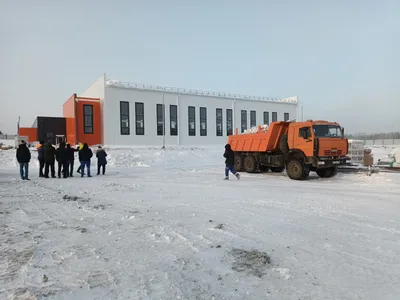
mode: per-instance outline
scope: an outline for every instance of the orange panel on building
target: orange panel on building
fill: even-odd
[[[100,100],[97,98],[93,98],[77,97],[76,108],[76,124],[77,128],[76,132],[77,142],[82,143],[86,143],[90,145],[102,144],[102,134],[101,117],[101,113]]]
[[[18,134],[20,136],[27,136],[28,138],[27,142],[31,143],[37,141],[37,128],[27,127],[19,127]]]
[[[63,115],[66,119],[66,142],[71,144],[74,145],[77,143],[76,124],[76,94],[73,94],[63,105]]]

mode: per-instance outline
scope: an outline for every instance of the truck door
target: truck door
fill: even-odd
[[[294,135],[294,144],[295,148],[296,148],[303,151],[306,156],[309,157],[313,156],[313,138],[312,134],[311,127],[308,126],[304,127],[299,127],[297,135]]]

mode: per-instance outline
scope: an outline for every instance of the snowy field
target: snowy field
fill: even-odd
[[[106,175],[90,178],[38,179],[35,159],[31,164],[31,182],[20,181],[13,150],[0,152],[0,299],[294,299],[399,299],[400,257],[400,174],[378,173],[368,177],[363,174],[341,174],[331,179],[320,179],[313,174],[308,181],[299,182],[291,180],[284,174],[242,174],[241,180],[222,181],[224,166],[221,149],[210,148],[198,149],[119,149],[109,151],[109,163]]]

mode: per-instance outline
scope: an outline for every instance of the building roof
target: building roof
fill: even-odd
[[[177,88],[173,87],[157,86],[153,85],[143,84],[128,82],[123,82],[115,80],[106,80],[106,86],[114,88],[119,88],[140,90],[157,91],[193,95],[233,99],[240,100],[250,100],[271,102],[278,103],[294,104],[298,104],[298,98],[297,96],[285,98],[273,98],[269,97],[253,96],[237,94],[218,92],[213,92],[191,89]]]

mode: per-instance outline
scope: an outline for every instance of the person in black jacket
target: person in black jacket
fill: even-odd
[[[102,168],[102,173],[104,176],[105,172],[105,167],[107,163],[107,158],[106,160],[107,154],[104,149],[100,146],[98,146],[98,149],[96,153],[97,161],[97,175],[101,174],[100,173],[100,169]]]
[[[18,162],[20,165],[20,175],[22,180],[30,180],[28,176],[29,168],[29,163],[31,158],[31,154],[29,149],[26,144],[25,141],[21,141],[21,143],[18,148],[16,153],[16,157]]]
[[[39,168],[39,177],[44,177],[44,175],[43,171],[45,163],[44,158],[44,148],[43,150],[44,145],[44,141],[40,141],[39,143],[40,145],[37,150],[38,154]]]
[[[78,149],[72,148],[70,144],[68,142],[66,146],[67,153],[67,157],[69,169],[69,177],[73,177],[73,169],[74,165],[75,153],[76,151],[77,153]]]
[[[63,140],[61,143],[60,141],[59,147],[56,151],[56,156],[58,163],[58,178],[61,178],[61,170],[63,174],[63,178],[67,178],[69,173],[68,170],[68,152],[66,148],[66,144]]]
[[[43,149],[44,153],[45,168],[45,172],[44,176],[45,178],[49,178],[49,169],[51,169],[51,174],[52,178],[55,178],[55,158],[56,150],[52,144],[52,142],[53,141],[49,140]]]
[[[84,143],[83,147],[79,151],[79,159],[81,162],[81,177],[83,177],[84,176],[85,166],[87,167],[87,177],[92,177],[90,174],[90,169],[91,159],[93,155],[93,153],[91,149],[89,148],[87,143]]]
[[[226,167],[225,168],[225,176],[224,180],[229,180],[229,171],[233,173],[237,178],[238,179],[240,179],[240,174],[236,172],[236,171],[234,168],[234,153],[231,148],[230,144],[226,144],[225,147],[225,152],[223,155],[226,159],[225,158],[225,163]]]

